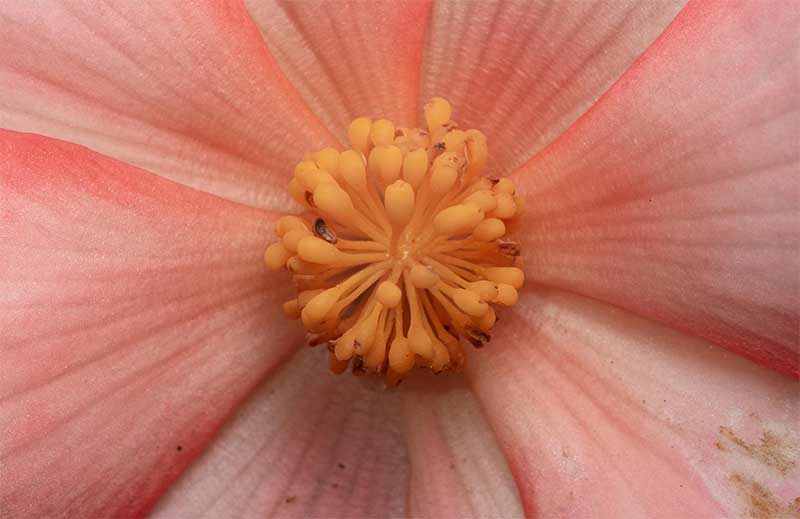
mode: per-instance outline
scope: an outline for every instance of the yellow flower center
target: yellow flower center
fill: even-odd
[[[310,345],[326,344],[330,351],[330,370],[341,374],[350,364],[355,375],[371,371],[385,374],[388,385],[397,385],[415,365],[437,371],[462,369],[464,362],[463,340],[478,348],[488,341],[497,317],[492,305],[514,305],[524,280],[517,243],[506,239],[506,223],[518,213],[521,202],[510,179],[489,179],[482,175],[488,159],[486,137],[478,130],[460,130],[451,119],[451,105],[442,98],[433,98],[425,107],[427,130],[397,127],[389,120],[354,119],[347,131],[351,149],[341,152],[329,147],[308,155],[296,167],[288,188],[293,198],[308,210],[305,216],[282,216],[275,225],[279,241],[269,246],[264,257],[269,269],[287,268],[292,274],[299,294],[282,305],[287,317],[302,320]]]

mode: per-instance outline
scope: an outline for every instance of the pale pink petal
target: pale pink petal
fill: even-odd
[[[318,349],[301,352],[287,366],[256,392],[246,406],[234,416],[215,441],[164,497],[155,511],[155,517],[173,518],[262,517],[316,517],[323,518],[400,517],[404,515],[408,482],[409,462],[401,428],[401,414],[397,394],[384,389],[380,379],[368,377],[358,379],[348,374],[337,376],[327,371],[327,353]]]
[[[410,456],[409,516],[422,518],[447,517],[503,518],[508,519],[524,516],[516,483],[475,398],[460,376],[438,376],[420,373],[405,382],[401,390],[403,401],[404,421]]]
[[[528,202],[521,225],[528,279],[603,299],[743,354],[782,372],[797,374],[800,364],[800,278],[798,274],[800,251],[800,184],[797,180],[800,134],[798,64],[800,10],[796,3],[754,1],[750,2],[699,2],[686,8],[666,33],[585,117],[520,171],[518,177]]]
[[[797,382],[705,342],[685,336],[596,301],[556,291],[524,291],[518,307],[502,316],[496,334],[486,349],[470,357],[469,375],[518,482],[527,516],[553,518],[672,518],[791,517],[800,502],[800,435],[796,429],[800,414],[800,386]]]
[[[433,96],[443,96],[450,100],[454,108],[454,118],[460,126],[481,129],[489,138],[492,168],[500,173],[519,165],[554,139],[589,107],[658,36],[684,4],[685,0],[638,1],[634,0],[601,1],[493,0],[469,2],[435,2],[432,14],[425,55],[421,93],[422,102]]]
[[[283,187],[292,167],[308,148],[326,146],[332,139],[283,76],[243,6],[237,4],[186,0],[119,2],[66,2],[42,0],[35,2],[1,2],[0,11],[0,127],[39,133],[75,142],[169,178],[249,204],[273,208],[287,206]]]
[[[0,488],[0,509],[5,517],[124,517],[142,515],[203,447],[232,410],[297,344],[296,327],[274,311],[285,291],[281,275],[266,275],[262,255],[271,230],[271,216],[173,183],[70,144],[42,137],[0,131],[0,259],[0,403],[2,484]]]
[[[430,8],[430,0],[385,0],[366,2],[361,0],[328,2],[312,1],[298,2],[277,0],[246,0],[247,5],[281,68],[315,112],[346,143],[346,128],[352,119],[362,116],[391,118],[398,125],[416,125],[422,51]]]

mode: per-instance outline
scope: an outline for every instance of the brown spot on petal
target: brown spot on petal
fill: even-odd
[[[753,519],[787,519],[796,516],[793,510],[797,508],[797,498],[793,502],[784,507],[777,500],[773,493],[757,482],[739,473],[735,473],[730,478],[745,501],[745,508],[747,516]]]
[[[721,426],[719,430],[720,434],[719,449],[724,451],[726,447],[737,450],[762,463],[779,471],[783,476],[795,467],[796,463],[793,459],[793,453],[797,453],[797,447],[790,444],[788,440],[769,430],[764,430],[758,443],[748,443],[734,433],[731,427]]]

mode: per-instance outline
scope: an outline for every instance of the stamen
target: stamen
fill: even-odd
[[[461,129],[451,120],[452,108],[446,100],[434,97],[424,108],[427,129],[399,127],[387,119],[354,119],[347,131],[350,149],[341,151],[329,147],[307,154],[296,167],[288,188],[293,199],[313,215],[310,220],[294,215],[281,216],[274,226],[278,240],[266,249],[263,260],[269,269],[288,268],[298,289],[297,297],[282,304],[285,317],[302,321],[310,345],[328,344],[329,366],[334,373],[343,373],[349,366],[357,376],[371,371],[385,375],[387,385],[398,385],[415,366],[427,367],[436,372],[461,370],[465,360],[462,340],[480,348],[490,340],[489,333],[497,321],[495,306],[515,305],[524,280],[519,243],[506,238],[510,221],[523,207],[513,182],[507,178],[493,179],[482,176],[489,157],[486,137],[479,130]]]

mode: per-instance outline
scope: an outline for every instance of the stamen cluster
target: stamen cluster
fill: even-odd
[[[329,147],[308,155],[297,166],[288,188],[293,198],[307,210],[305,216],[282,216],[275,225],[279,241],[269,246],[264,257],[269,269],[285,267],[292,273],[299,294],[282,305],[286,316],[303,321],[309,345],[328,345],[331,371],[343,373],[350,364],[357,375],[372,371],[385,374],[388,384],[397,385],[415,365],[428,367],[436,372],[461,369],[464,362],[462,339],[479,349],[491,339],[489,333],[497,320],[493,305],[513,306],[524,280],[517,243],[506,239],[506,223],[521,209],[512,180],[482,177],[488,158],[487,138],[478,130],[460,130],[451,119],[451,105],[442,98],[433,98],[425,107],[427,129],[398,128],[389,120],[354,119],[347,131],[351,149],[341,152]]]

